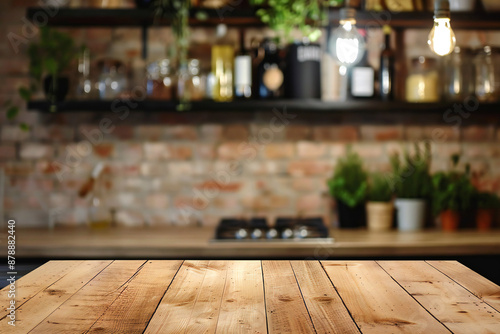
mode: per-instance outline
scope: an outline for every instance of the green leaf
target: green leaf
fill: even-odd
[[[29,101],[31,97],[31,92],[28,88],[24,87],[20,87],[18,91],[20,96],[26,101]]]
[[[19,125],[21,130],[24,131],[29,131],[30,128],[29,125],[26,124],[26,123],[22,123]]]
[[[17,116],[19,112],[19,108],[16,106],[11,106],[7,111],[7,119],[12,120]]]

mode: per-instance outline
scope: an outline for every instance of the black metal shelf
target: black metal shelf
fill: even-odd
[[[449,109],[453,107],[453,103],[419,103],[397,102],[384,102],[376,100],[366,100],[342,102],[324,102],[320,100],[278,99],[280,100],[256,100],[225,102],[203,101],[191,102],[183,112],[235,112],[248,113],[281,111],[285,108],[289,111],[322,113],[327,114],[367,114],[371,115],[379,113],[393,113],[415,115],[431,114],[436,115],[444,114]],[[57,112],[76,112],[87,111],[110,112],[114,109],[126,106],[136,106],[128,108],[133,111],[171,113],[180,112],[178,103],[173,101],[151,100],[140,101],[129,104],[129,100],[69,100],[58,103]],[[490,115],[500,115],[500,103],[481,103],[475,114]],[[28,109],[49,113],[51,105],[48,101],[42,100],[28,102]]]
[[[37,17],[44,13],[44,17],[48,17],[48,24],[52,26],[77,27],[111,27],[128,26],[147,27],[155,24],[168,25],[168,21],[164,19],[157,19],[152,11],[148,9],[106,9],[84,8],[78,9],[60,8],[54,16],[47,15],[43,7],[30,7],[27,11],[27,18],[33,21],[38,21]],[[191,12],[190,26],[211,26],[222,23],[232,26],[264,26],[255,14],[255,10],[251,8],[208,9],[202,8],[193,8]],[[357,16],[358,26],[380,26],[387,23],[395,29],[415,28],[431,28],[433,14],[429,12],[406,12],[392,13],[387,11],[382,12],[358,11]],[[483,12],[459,13],[454,12],[451,17],[453,29],[500,29],[499,13],[487,13]],[[331,22],[338,22],[340,12],[336,9],[331,9],[329,15]],[[207,18],[203,20],[198,19],[200,12]]]

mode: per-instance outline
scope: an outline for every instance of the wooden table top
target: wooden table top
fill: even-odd
[[[117,260],[113,261],[51,261],[33,271],[16,282],[16,327],[9,326],[6,307],[9,303],[6,288],[1,291],[0,333],[70,333],[343,333],[500,333],[500,287],[455,261],[243,261]]]

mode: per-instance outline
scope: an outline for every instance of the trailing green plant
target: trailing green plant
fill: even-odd
[[[496,209],[500,208],[500,199],[496,194],[487,192],[481,192],[476,194],[476,205],[478,209]]]
[[[391,186],[397,197],[407,199],[427,199],[431,195],[432,189],[432,184],[431,177],[429,172],[431,159],[430,148],[430,144],[426,141],[423,151],[419,144],[415,142],[414,149],[415,151],[413,155],[409,153],[408,149],[405,149],[402,156],[397,153],[393,154],[390,158],[394,178]]]
[[[459,159],[459,155],[453,155],[452,158],[453,163],[452,170],[448,172],[439,172],[432,176],[433,186],[433,194],[432,198],[433,208],[435,214],[448,210],[459,212],[465,211],[471,208],[471,204],[476,195],[476,191],[470,180],[470,167],[467,165],[464,172],[458,171],[457,166]]]
[[[327,181],[330,193],[334,198],[344,203],[350,207],[355,207],[365,201],[368,184],[367,183],[367,174],[363,166],[363,163],[358,154],[349,150],[344,158],[340,158],[334,170],[333,176]]]
[[[387,202],[391,201],[393,194],[389,181],[390,179],[388,176],[381,173],[374,173],[369,176],[368,185],[367,200],[373,202]]]
[[[262,7],[256,10],[256,14],[260,17],[261,21],[269,26],[273,30],[277,32],[280,37],[290,40],[291,33],[294,28],[299,29],[303,35],[307,37],[312,41],[316,41],[321,35],[321,26],[324,26],[328,19],[328,6],[338,6],[342,4],[344,0],[250,0],[251,5]]]

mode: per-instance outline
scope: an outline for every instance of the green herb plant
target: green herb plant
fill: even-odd
[[[403,155],[396,153],[390,157],[390,162],[392,167],[394,178],[391,186],[397,197],[404,199],[427,199],[431,195],[432,189],[432,184],[431,177],[429,172],[431,159],[430,148],[430,144],[425,142],[423,151],[420,144],[415,143],[414,148],[414,154],[410,154],[407,148],[405,149]]]
[[[467,210],[470,208],[476,193],[476,191],[470,180],[470,167],[467,165],[464,172],[458,171],[457,166],[460,158],[458,154],[451,157],[453,163],[453,167],[451,171],[447,172],[439,172],[432,176],[433,188],[434,189],[432,199],[434,212],[436,215],[444,211],[449,210],[457,212],[462,212]]]
[[[500,199],[496,194],[487,192],[481,192],[476,194],[476,204],[478,209],[484,209],[488,210],[492,209],[496,209],[500,208]]]
[[[314,42],[321,36],[321,26],[325,25],[328,19],[328,6],[338,6],[342,4],[344,0],[250,0],[251,5],[260,7],[255,13],[260,17],[261,21],[269,26],[273,30],[278,33],[280,37],[284,38],[289,41],[291,38],[291,33],[294,28],[299,29],[302,34],[310,40]]]
[[[368,186],[367,179],[367,174],[363,166],[363,163],[358,154],[349,150],[344,158],[340,158],[334,170],[333,177],[327,181],[331,196],[351,207],[355,207],[365,201]]]
[[[374,173],[369,176],[368,185],[367,200],[371,202],[387,202],[391,201],[393,194],[389,181],[389,177],[381,173]]]

